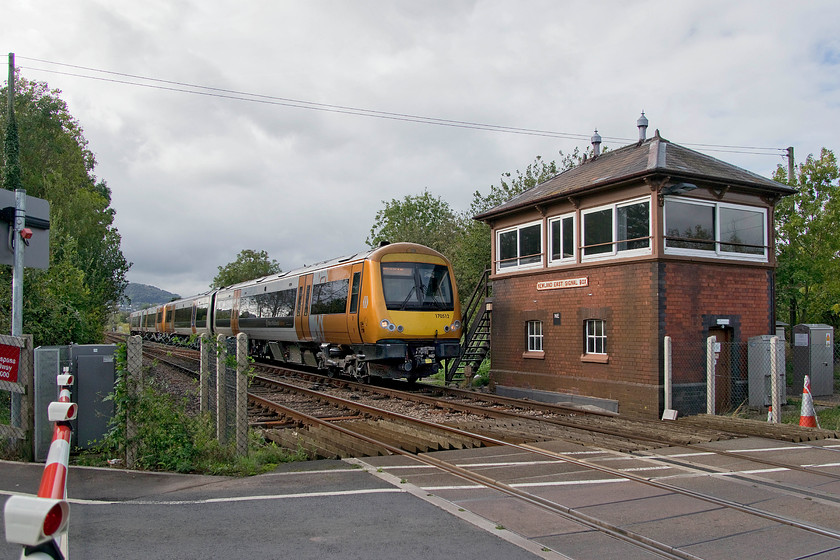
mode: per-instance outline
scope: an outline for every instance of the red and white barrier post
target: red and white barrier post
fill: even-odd
[[[37,496],[12,496],[7,500],[4,511],[6,540],[23,545],[21,559],[64,559],[68,557],[67,531],[69,520],[69,505],[66,500],[66,483],[72,430],[69,422],[76,418],[77,405],[71,402],[71,394],[69,388],[73,383],[73,376],[68,374],[68,368],[64,368],[64,373],[58,376],[59,400],[50,404],[48,410],[49,421],[54,422],[53,438]]]

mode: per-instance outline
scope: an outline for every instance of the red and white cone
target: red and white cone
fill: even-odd
[[[768,407],[767,422],[771,422],[772,420],[772,405]]]
[[[810,388],[810,378],[806,375],[804,379],[804,386],[803,390],[800,420],[800,426],[809,427],[815,427],[819,428],[819,424],[816,415]]]

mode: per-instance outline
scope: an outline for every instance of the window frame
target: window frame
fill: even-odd
[[[580,240],[580,262],[585,262],[617,258],[651,255],[653,248],[653,233],[652,228],[653,224],[652,213],[654,208],[651,195],[598,206],[581,211]],[[631,249],[619,249],[619,245],[635,239],[641,240],[646,238],[618,239],[619,227],[618,210],[640,204],[647,204],[647,219],[648,233],[646,237],[647,247]],[[586,237],[586,219],[589,215],[606,211],[611,210],[611,240],[602,245],[594,245],[589,248],[609,245],[609,250],[587,255],[585,243]]]
[[[526,352],[533,353],[540,353],[544,351],[544,339],[543,322],[540,320],[530,320],[526,322]]]
[[[711,201],[692,199],[681,197],[666,196],[663,208],[663,237],[664,255],[670,255],[714,258],[728,260],[737,260],[757,262],[769,262],[769,250],[770,234],[767,222],[768,212],[766,208],[718,201]],[[707,241],[713,246],[713,250],[678,247],[669,247],[668,230],[668,203],[691,205],[713,209],[714,231],[714,239]],[[763,249],[762,254],[723,250],[723,247],[732,245],[732,243],[721,240],[721,210],[734,210],[754,213],[760,215],[761,219],[763,239]]]
[[[590,318],[584,321],[584,356],[608,356],[608,351],[607,343],[608,339],[606,319]],[[594,326],[599,322],[601,326],[601,334],[597,334],[597,328],[590,330],[590,325]],[[599,347],[601,351],[598,351]]]
[[[548,219],[548,234],[547,238],[548,248],[547,252],[548,266],[554,266],[577,262],[579,234],[577,224],[577,216],[576,211],[552,217]],[[572,255],[569,257],[563,257],[562,247],[566,240],[563,229],[564,220],[571,219],[572,225]],[[561,248],[560,250],[561,258],[554,258],[554,224],[559,224],[561,236],[560,240]]]
[[[541,219],[498,230],[495,237],[496,241],[495,254],[495,269],[497,273],[503,273],[544,267],[544,220]],[[521,247],[521,242],[520,231],[536,226],[539,226],[539,252],[535,254],[522,256],[520,253]],[[515,257],[509,257],[502,260],[501,251],[502,246],[501,241],[502,236],[516,231],[516,243],[517,253]],[[521,263],[523,258],[529,259],[534,257],[538,258],[535,262]],[[513,262],[515,259],[515,264],[507,265],[503,265],[503,261]]]

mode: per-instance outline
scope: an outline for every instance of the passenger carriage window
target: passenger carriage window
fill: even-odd
[[[358,312],[358,305],[360,290],[360,286],[361,272],[354,272],[353,277],[351,291],[351,299],[350,304],[349,313],[353,314]]]
[[[312,293],[311,314],[316,315],[345,313],[348,296],[349,279],[342,279],[340,280],[314,285]]]

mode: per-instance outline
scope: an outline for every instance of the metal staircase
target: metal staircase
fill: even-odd
[[[477,371],[479,367],[489,353],[490,349],[491,315],[492,310],[491,285],[489,281],[489,269],[484,271],[467,305],[462,309],[464,334],[461,339],[461,349],[458,357],[450,361],[447,365],[445,378],[447,383],[451,382],[457,374],[463,375],[465,367],[470,366],[473,372]]]

